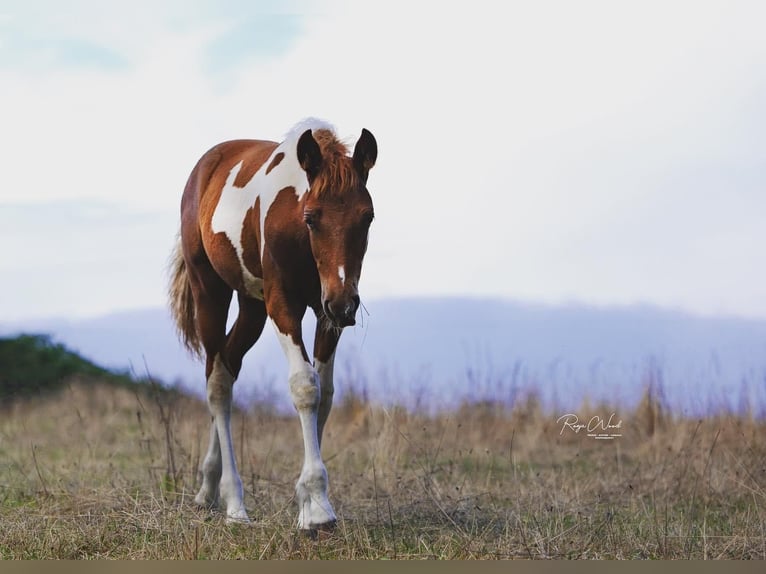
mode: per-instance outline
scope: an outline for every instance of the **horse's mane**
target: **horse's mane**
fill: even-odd
[[[348,156],[349,152],[348,146],[337,137],[334,127],[329,123],[313,118],[309,118],[296,125],[288,134],[286,139],[296,143],[301,134],[307,129],[311,129],[314,138],[322,151],[323,164],[321,169],[310,190],[318,197],[324,197],[340,199],[345,195],[357,189],[360,183],[360,178]]]

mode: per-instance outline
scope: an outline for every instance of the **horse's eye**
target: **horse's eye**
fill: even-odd
[[[316,231],[319,224],[319,212],[315,211],[303,211],[303,220],[307,227],[312,231]]]
[[[362,220],[364,225],[367,226],[371,225],[372,222],[374,218],[374,213],[372,212],[365,212]]]

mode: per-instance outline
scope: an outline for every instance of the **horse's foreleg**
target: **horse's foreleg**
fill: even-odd
[[[323,433],[325,425],[332,407],[334,392],[333,370],[334,368],[334,352],[325,363],[315,358],[315,366],[319,378],[320,390],[320,399],[318,407],[317,428],[319,445],[321,446]]]
[[[340,335],[340,331],[328,326],[320,319],[317,324],[314,347],[314,364],[319,377],[320,387],[320,398],[317,423],[318,431],[318,440],[321,448],[324,427],[332,407],[334,392],[334,382],[333,378],[334,370],[335,351]]]
[[[336,517],[327,495],[328,480],[326,469],[321,457],[319,443],[318,417],[320,402],[320,388],[319,375],[309,361],[301,339],[300,323],[296,321],[282,331],[279,324],[276,325],[278,337],[289,363],[289,386],[292,399],[299,416],[303,434],[304,448],[304,461],[302,471],[296,485],[296,492],[299,508],[298,527],[304,531],[334,525]]]

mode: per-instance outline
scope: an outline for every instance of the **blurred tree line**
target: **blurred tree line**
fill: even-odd
[[[24,397],[58,389],[74,378],[85,379],[98,379],[99,381],[122,384],[129,384],[131,380],[127,373],[116,373],[103,368],[69,350],[63,345],[52,341],[50,336],[42,334],[25,334],[8,338],[0,338],[0,398],[6,399]]]

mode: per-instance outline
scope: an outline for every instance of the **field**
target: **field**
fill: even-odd
[[[766,559],[766,422],[731,415],[694,421],[671,417],[649,396],[634,412],[616,412],[622,437],[599,441],[556,422],[561,413],[543,413],[532,396],[510,411],[491,404],[469,405],[455,412],[429,416],[370,405],[350,395],[333,409],[326,433],[324,455],[330,477],[330,497],[340,518],[336,530],[312,539],[295,531],[296,510],[292,490],[303,457],[298,417],[275,416],[264,407],[236,413],[233,428],[252,526],[226,526],[221,513],[196,509],[191,502],[198,484],[197,469],[207,441],[208,415],[202,402],[177,393],[145,391],[74,380],[58,393],[35,399],[21,399],[4,405],[0,426],[0,556],[5,559],[87,558],[166,559],[308,558],[387,559],[547,559]],[[613,412],[607,405],[583,406],[576,412],[582,421]]]

